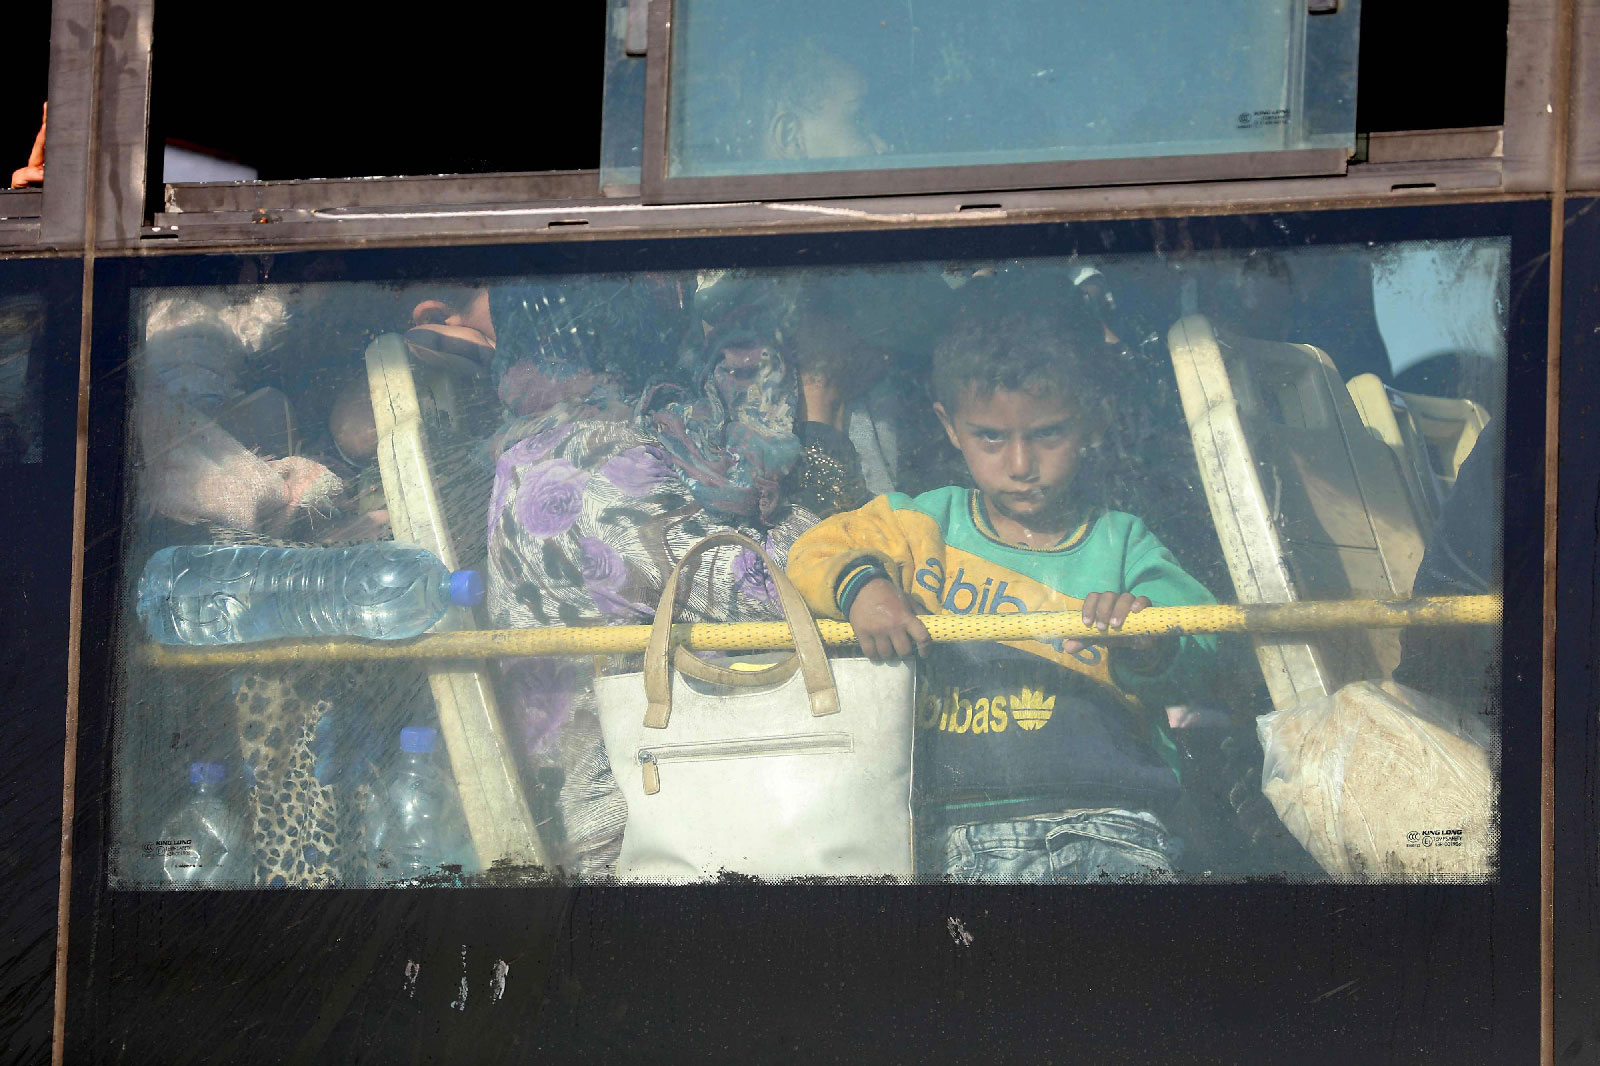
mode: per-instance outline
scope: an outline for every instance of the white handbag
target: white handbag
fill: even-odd
[[[864,658],[828,659],[815,621],[786,574],[750,539],[731,532],[708,536],[686,553],[666,582],[645,654],[644,673],[603,677],[594,682],[600,724],[613,771],[627,801],[628,817],[616,871],[624,881],[681,882],[716,878],[724,872],[770,879],[872,877],[912,878],[911,790],[914,670],[906,663],[875,664]],[[673,617],[680,574],[709,549],[730,544],[752,550],[766,562],[797,649],[778,663],[756,670],[731,670],[704,662],[673,642]]]

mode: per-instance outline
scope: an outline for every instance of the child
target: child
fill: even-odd
[[[882,153],[887,146],[873,132],[861,113],[867,88],[865,79],[856,69],[811,42],[804,42],[781,51],[766,69],[761,136],[761,158],[787,160],[863,157]]]
[[[813,526],[792,548],[786,570],[819,615],[849,618],[868,657],[879,660],[920,655],[927,659],[918,718],[917,786],[944,878],[965,881],[1077,882],[1171,871],[1176,849],[1161,820],[1179,793],[1175,752],[1162,715],[1206,683],[1215,653],[1214,638],[1190,636],[1134,637],[1108,647],[1076,640],[933,645],[917,613],[966,614],[1080,610],[1084,622],[1108,634],[1144,607],[1215,602],[1135,516],[1092,506],[1090,485],[1074,479],[1104,426],[1105,407],[1093,385],[1100,337],[1082,314],[1072,323],[1013,315],[994,322],[971,318],[937,348],[934,359],[935,414],[967,465],[977,489],[949,486],[912,498],[895,492]]]
[[[868,86],[860,71],[811,40],[805,39],[776,48],[745,53],[739,61],[707,64],[688,88],[679,136],[682,152],[700,165],[732,164],[737,172],[752,172],[748,164],[775,160],[791,164],[794,170],[819,169],[806,161],[873,156],[887,150],[862,113]],[[769,162],[754,169],[765,173],[773,168]]]

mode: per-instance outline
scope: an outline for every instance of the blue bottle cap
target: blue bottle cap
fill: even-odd
[[[189,766],[189,780],[191,784],[208,783],[220,783],[225,779],[226,769],[224,763],[214,762],[192,762]]]
[[[410,727],[401,729],[400,747],[404,751],[414,753],[428,753],[433,751],[437,735],[437,730],[430,727]]]
[[[463,607],[474,607],[483,603],[485,598],[485,586],[480,572],[471,570],[460,570],[452,573],[450,583],[450,599],[455,605]]]

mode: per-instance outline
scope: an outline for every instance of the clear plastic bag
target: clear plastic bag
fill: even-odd
[[[1361,681],[1345,686],[1332,695],[1308,701],[1258,718],[1258,733],[1264,750],[1263,791],[1288,829],[1331,876],[1349,880],[1484,881],[1494,876],[1499,830],[1494,817],[1498,739],[1492,720],[1392,682]]]

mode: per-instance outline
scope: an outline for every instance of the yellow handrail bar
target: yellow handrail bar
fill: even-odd
[[[643,652],[651,627],[643,625],[440,632],[398,642],[339,639],[287,641],[220,647],[177,647],[150,645],[145,650],[146,661],[153,666],[191,667],[396,660],[461,660],[548,656],[587,656]],[[1180,633],[1284,634],[1342,629],[1499,624],[1502,600],[1496,595],[1431,597],[1397,601],[1357,600],[1267,604],[1152,607],[1129,617],[1117,636]],[[933,640],[940,643],[1042,639],[1107,639],[1083,624],[1078,611],[936,616],[924,618]],[[683,623],[675,626],[675,642],[694,650],[747,651],[793,647],[785,622]],[[844,622],[820,620],[823,641],[832,647],[855,643],[853,627]]]

